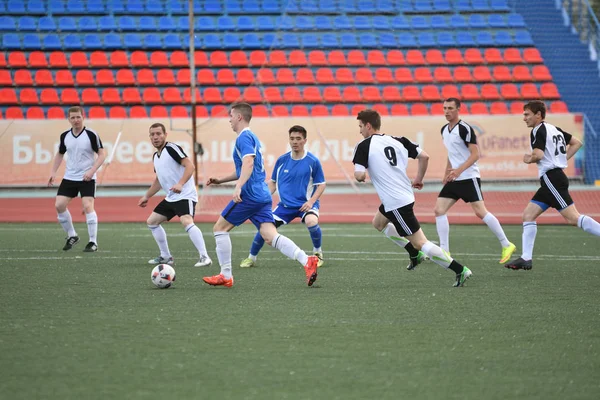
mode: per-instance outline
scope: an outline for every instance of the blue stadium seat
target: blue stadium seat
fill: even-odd
[[[476,41],[478,45],[483,46],[493,46],[495,45],[495,41],[492,35],[489,31],[478,31],[476,35]]]
[[[137,29],[136,22],[134,18],[129,16],[120,16],[117,21],[118,25],[118,29],[122,31],[136,31]]]
[[[339,41],[337,35],[329,33],[321,35],[321,44],[324,48],[328,48],[333,49],[339,48]]]
[[[54,19],[54,18],[45,16],[47,17],[41,17],[38,21],[38,29],[41,31],[56,31],[57,29]]]
[[[377,8],[374,0],[357,0],[355,3],[356,9],[362,13],[369,13],[369,14],[377,12]]]
[[[44,2],[37,0],[29,0],[27,3],[27,10],[28,14],[46,14],[47,10],[46,11],[46,6]]]
[[[189,19],[186,15],[186,17],[179,17],[177,21],[178,28],[177,29],[177,30],[187,32],[189,31]],[[212,30],[216,30],[216,28]]]
[[[457,0],[454,6],[456,10],[456,11],[463,12],[465,11],[468,12],[472,11],[471,3],[470,0]]]
[[[64,36],[63,37],[63,48],[67,50],[78,50],[82,49],[82,44],[81,40],[80,35],[76,34],[68,34]]]
[[[278,14],[282,11],[278,1],[276,0],[263,0],[262,5],[262,12],[264,12],[272,14]]]
[[[60,17],[58,21],[58,27],[61,32],[70,32],[77,31],[77,27],[75,21],[75,19],[71,17]]]
[[[171,14],[183,14],[187,13],[187,12],[188,6],[187,8],[188,3],[186,2],[182,2],[178,0],[170,0],[166,6],[166,9],[170,11]],[[184,6],[185,4],[185,8],[184,10]]]
[[[117,24],[114,17],[110,16],[101,16],[98,22],[98,26],[100,31],[113,31],[117,29]]]
[[[7,7],[6,8],[8,13],[11,14],[26,14],[25,3],[22,1],[13,0],[9,0],[7,3]]]
[[[128,33],[124,35],[123,40],[124,45],[126,49],[140,49],[143,47],[140,35],[132,33]]]
[[[322,13],[336,13],[337,11],[337,6],[335,2],[335,0],[320,0],[319,3],[318,7],[318,11]]]
[[[437,45],[436,40],[431,32],[422,32],[418,34],[418,42],[420,47],[433,47]]]
[[[514,41],[517,45],[524,46],[534,45],[533,39],[532,38],[529,32],[524,30],[518,30],[520,31],[516,31]]]
[[[379,13],[392,13],[396,12],[396,9],[393,1],[391,0],[377,0],[376,3],[376,11]]]
[[[98,34],[86,34],[83,39],[83,45],[85,49],[95,50],[100,49],[104,47],[100,37]],[[65,37],[65,44],[67,39]]]
[[[94,32],[98,31],[97,18],[95,17],[81,17],[78,22],[78,31]]]
[[[372,20],[372,28],[375,30],[384,30],[386,31],[391,30],[390,18],[386,16],[374,16]]]
[[[472,28],[487,28],[488,26],[487,22],[484,16],[480,14],[471,14],[469,17],[469,26]]]
[[[250,49],[257,49],[262,47],[260,39],[258,35],[253,33],[247,33],[242,36],[242,44],[243,48]]]
[[[0,31],[17,31],[16,27],[15,18],[7,16],[2,16],[0,19]],[[35,26],[35,20],[31,17],[21,17],[19,21],[19,30],[36,30],[34,29],[28,29],[30,22],[33,22]],[[25,29],[23,29],[21,21],[25,18],[29,19],[28,23],[25,27]]]
[[[216,28],[221,31],[230,31],[235,30],[235,23],[233,19],[233,18],[226,16],[222,16],[217,19]]]
[[[452,11],[452,7],[449,0],[434,0],[433,3],[433,9],[438,12],[448,12]]]
[[[241,2],[238,0],[226,0],[225,5],[225,9],[226,13],[231,14],[231,13],[238,14],[243,13]]]
[[[180,39],[180,36],[176,34],[170,33],[171,34],[166,34],[163,39],[165,49],[169,49],[174,50],[180,49],[184,47]]]
[[[99,0],[88,0],[87,4],[86,5],[86,9],[87,13],[98,14],[104,14],[106,11],[103,1]]]
[[[168,16],[160,16],[158,22],[158,30],[161,31],[173,31],[177,30],[177,24],[176,26],[175,21],[172,17]]]
[[[106,3],[106,7],[107,11],[110,11],[120,13],[124,13],[125,11],[125,7],[123,3],[123,0],[107,0]],[[187,1],[183,3],[187,4]]]
[[[258,1],[254,0],[244,0],[242,3],[242,8],[245,13],[254,14],[259,14],[261,11],[260,3]]]
[[[49,8],[52,13],[65,13],[70,15],[75,14],[85,14],[85,2],[74,0],[68,0],[66,3],[66,8],[63,6],[62,1],[57,2],[56,0],[51,0]]]
[[[446,18],[446,17],[439,15],[435,15],[431,17],[430,22],[431,28],[436,29],[448,29],[448,22]]]
[[[41,45],[40,38],[35,34],[24,34],[23,37],[23,49],[29,49],[36,50],[41,49]],[[56,35],[48,35],[45,39],[49,37],[54,37],[58,42],[58,47],[51,47],[56,49],[60,49],[60,41]],[[46,43],[46,40],[43,41]]]
[[[268,48],[280,48],[281,46],[281,42],[279,39],[279,35],[277,34],[271,33],[267,33],[262,35],[262,41],[263,47]]]
[[[492,14],[488,16],[488,23],[489,27],[494,28],[505,28],[507,27],[507,23],[503,15],[499,14]]]
[[[146,3],[145,9],[148,14],[158,15],[161,14],[165,13],[165,10],[161,1],[155,0],[148,0]]]
[[[2,38],[2,44],[3,48],[8,49],[21,49],[21,45],[20,38],[18,34],[4,34]]]
[[[385,48],[396,48],[398,45],[397,39],[395,35],[391,33],[383,33],[379,34],[379,43],[380,47]]]
[[[397,16],[392,19],[391,25],[392,23],[392,28],[396,30],[407,30],[411,28],[411,27],[407,19],[403,16]]]
[[[507,22],[509,26],[514,28],[521,27],[525,27],[526,25],[524,21],[522,16],[519,14],[509,14],[508,17]]]
[[[31,17],[21,17],[19,18],[18,27],[19,31],[37,31],[37,22],[35,18]],[[13,21],[12,17],[6,17],[12,19],[14,25],[14,19]],[[15,30],[13,25],[13,29],[9,29],[13,31]]]
[[[359,30],[370,30],[373,28],[371,22],[370,18],[366,16],[355,16],[352,22],[354,29]]]
[[[145,13],[144,6],[143,2],[139,0],[127,0],[126,4],[125,5],[125,11],[130,14],[143,14]]]
[[[162,41],[160,36],[157,34],[145,34],[143,40],[144,48],[151,49],[162,49],[163,47]]]
[[[148,16],[141,16],[139,20],[138,25],[140,29],[140,30],[147,31],[154,31],[158,30],[158,28],[156,24],[156,20],[154,17]]]
[[[475,46],[476,44],[474,39],[471,33],[469,32],[458,32],[456,36],[456,41],[458,46],[465,46],[463,47],[471,46]]]
[[[319,1],[315,0],[305,0],[301,1],[299,7],[301,11],[307,14],[318,13],[319,11]]]
[[[219,30],[216,25],[215,22],[215,18],[211,16],[202,16],[195,19],[195,29],[199,31],[214,31],[212,32]],[[186,26],[188,26],[189,20],[187,23],[186,21]],[[187,20],[187,17],[181,17],[181,19],[186,18]]]
[[[428,21],[426,17],[422,16],[413,16],[411,20],[411,25],[413,29],[429,29],[430,27],[429,21]]]
[[[240,49],[241,47],[241,42],[239,36],[236,34],[225,34],[223,37],[223,47],[226,49]]]
[[[402,33],[398,35],[398,39],[397,40],[400,47],[417,47],[418,45],[413,35],[409,33]]]
[[[222,47],[221,41],[220,39],[221,35],[213,34],[207,34],[202,38],[203,40],[203,47],[209,49],[221,49]],[[201,35],[197,35],[198,38]]]
[[[460,29],[467,28],[468,25],[465,17],[461,15],[457,14],[450,16],[450,26],[455,29]]]
[[[196,15],[201,14],[209,14],[214,13],[211,8],[215,6],[214,2],[209,2],[211,3],[204,6],[208,6],[209,12],[205,11],[205,10],[202,6],[201,2],[194,2],[194,6],[193,10]],[[185,12],[188,13],[189,9],[189,4],[188,6],[187,1],[184,7],[183,7]],[[219,10],[221,11],[217,12],[222,15],[223,11],[220,5],[217,5]]]
[[[333,23],[334,29],[339,30],[347,30],[352,29],[352,26],[350,21],[348,17],[344,16],[337,16],[336,18],[335,16]]]
[[[376,48],[379,46],[378,43],[378,39],[376,35],[371,33],[364,33],[360,34],[359,39],[360,47],[365,48]]]
[[[313,18],[305,16],[297,16],[295,22],[295,28],[299,30],[314,30],[315,28],[315,24]]]
[[[420,12],[429,12],[433,11],[433,8],[430,0],[414,0],[414,7],[415,11]]]
[[[55,34],[49,34],[44,36],[43,45],[44,50],[58,50],[62,49],[62,44],[60,38]],[[38,45],[39,43],[39,39],[37,39]],[[25,43],[25,38],[24,41]]]
[[[122,37],[121,35],[113,33],[109,33],[104,36],[104,48],[108,50],[119,50],[123,48]]]
[[[488,0],[471,0],[471,5],[473,10],[476,11],[490,11],[491,9]]]
[[[291,33],[287,33],[282,35],[282,47],[285,48],[291,48],[295,49],[300,47],[300,41],[297,35]]]
[[[288,13],[298,13],[300,10],[298,5],[296,1],[294,0],[288,0],[290,1],[283,2],[279,12],[284,11]]]
[[[306,34],[301,37],[301,44],[302,48],[307,49],[312,49],[319,48],[320,46],[318,36],[314,34]]]
[[[0,1],[0,12],[2,13],[6,13],[6,7],[4,1]]]
[[[510,11],[510,9],[506,0],[491,0],[491,1],[490,5],[492,10],[497,11],[504,11],[502,12]]]
[[[270,31],[275,30],[274,20],[273,17],[269,16],[258,16],[255,22],[258,29],[262,31]]]
[[[253,31],[256,29],[255,24],[255,20],[253,17],[247,16],[241,16],[237,19],[236,26],[238,31]]]
[[[495,42],[497,46],[512,46],[513,44],[513,39],[510,33],[502,31],[500,31],[496,33],[495,38]]]
[[[358,46],[358,42],[355,34],[341,34],[340,37],[340,47],[343,48],[357,48]]]
[[[437,42],[439,46],[446,47],[456,47],[456,42],[452,33],[446,32],[442,32],[437,34]]]

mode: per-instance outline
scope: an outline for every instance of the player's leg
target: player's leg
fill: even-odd
[[[450,182],[443,187],[436,201],[434,212],[436,219],[436,227],[438,235],[440,247],[446,251],[449,251],[449,223],[447,213],[452,206],[457,202],[458,198],[453,192],[453,188],[456,184],[456,182]]]
[[[517,270],[521,269],[526,270],[532,269],[532,260],[533,250],[537,233],[537,226],[536,219],[551,206],[546,203],[535,199],[538,198],[542,198],[540,192],[544,188],[540,188],[532,200],[526,207],[523,213],[522,253],[520,257],[508,262],[505,267],[510,269]]]
[[[213,263],[208,254],[202,232],[194,223],[195,207],[196,203],[190,199],[177,202],[178,214],[180,218],[180,221],[199,254],[199,261],[193,266],[198,267],[202,267],[209,266]]]
[[[249,256],[240,263],[240,267],[246,268],[255,266],[258,254],[262,248],[264,246],[265,242],[261,235],[259,230],[257,228],[257,233],[256,233],[250,248]],[[291,213],[284,208],[280,203],[273,211],[273,217],[277,228],[282,225],[291,222],[295,217],[295,213]]]
[[[600,236],[600,225],[597,221],[590,217],[579,213],[574,204],[571,205],[559,211],[560,213],[569,224],[577,226],[586,232],[592,234],[596,236]]]
[[[477,217],[483,221],[499,240],[502,247],[502,254],[499,263],[503,264],[508,261],[515,250],[516,246],[508,240],[502,227],[497,218],[491,213],[486,208],[483,200],[477,200],[479,201],[470,202],[471,207]]]
[[[94,203],[96,187],[95,179],[90,181],[84,181],[79,183],[79,190],[81,194],[83,210],[85,214],[89,237],[89,241],[83,251],[86,252],[95,252],[98,248],[97,244],[98,218],[94,208]]]
[[[386,217],[386,213],[382,204],[374,217],[372,223],[375,229],[383,233],[389,239],[397,245],[404,248],[409,253],[410,261],[407,267],[408,270],[413,270],[426,258],[425,254],[416,249],[410,242],[410,241],[400,235],[394,225],[389,220],[395,216],[390,215],[390,218]]]
[[[148,260],[148,264],[166,264],[173,265],[174,261],[169,249],[166,232],[162,226],[162,223],[169,220],[174,216],[174,212],[168,208],[167,202],[164,199],[153,211],[148,218],[146,222],[148,227],[151,232],[153,237],[156,242],[160,252],[158,257]]]
[[[55,206],[57,214],[57,218],[61,226],[67,235],[66,243],[63,248],[64,252],[69,250],[80,241],[73,224],[71,215],[67,207],[72,199],[78,196],[79,190],[76,182],[64,179],[63,179],[58,189],[55,201]]]
[[[318,267],[322,267],[324,263],[322,245],[322,233],[321,229],[319,225],[319,220],[318,209],[313,209],[308,212],[304,215],[303,220],[309,232],[313,245],[313,254],[319,258]]]

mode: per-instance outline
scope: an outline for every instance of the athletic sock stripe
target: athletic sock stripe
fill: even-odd
[[[548,175],[543,175],[543,178],[547,186],[555,198],[561,206],[561,208],[565,208],[567,207],[567,203],[566,202],[560,195],[547,176]]]

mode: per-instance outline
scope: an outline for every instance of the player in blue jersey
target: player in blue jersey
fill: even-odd
[[[235,227],[243,223],[248,219],[256,226],[264,240],[289,258],[297,260],[304,268],[308,286],[312,286],[317,277],[317,270],[318,258],[314,256],[309,256],[296,245],[293,241],[277,232],[271,208],[272,204],[271,194],[267,186],[260,141],[248,126],[252,117],[252,107],[246,103],[236,103],[231,106],[229,121],[232,129],[238,136],[236,140],[233,155],[235,167],[235,172],[223,178],[210,177],[206,185],[220,184],[237,180],[234,191],[232,200],[225,208],[213,228],[216,244],[216,250],[221,270],[220,274],[202,278],[209,285],[229,287],[233,286],[231,259],[232,247],[229,232]]]
[[[323,194],[326,185],[322,167],[317,157],[304,149],[307,139],[307,132],[304,127],[296,125],[289,128],[289,142],[292,150],[279,157],[276,163],[268,186],[271,193],[279,192],[280,201],[273,211],[276,227],[289,223],[299,217],[306,225],[313,243],[313,253],[319,258],[318,267],[323,266],[323,255],[321,247],[322,235],[319,224],[319,198]],[[265,241],[258,231],[251,246],[249,257],[241,262],[240,267],[251,267],[255,265],[257,256]]]

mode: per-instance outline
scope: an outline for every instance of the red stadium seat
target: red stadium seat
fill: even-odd
[[[316,73],[316,82],[319,84],[331,84],[335,82],[335,79],[332,70],[329,68],[319,68]]]
[[[271,115],[275,117],[288,117],[289,115],[289,111],[287,106],[279,105],[277,105],[272,107],[271,111]]]
[[[387,64],[391,66],[397,66],[406,65],[406,61],[404,56],[402,52],[399,50],[389,50],[387,53],[386,57],[387,61]]]
[[[121,102],[120,94],[117,88],[107,88],[102,91],[102,103],[105,104],[120,104]]]
[[[6,70],[0,70],[0,86],[12,86],[13,84],[13,80],[10,71]]]
[[[174,87],[169,87],[164,90],[163,95],[163,99],[165,103],[170,104],[181,104],[183,101],[181,94],[178,88]]]
[[[540,97],[540,93],[538,90],[536,85],[532,83],[524,83],[521,87],[520,91],[521,93],[522,98],[528,100],[532,100],[539,99]]]
[[[63,108],[59,107],[49,107],[47,113],[47,118],[50,119],[65,119],[66,117]]]
[[[447,49],[445,53],[445,60],[447,64],[456,65],[465,63],[465,61],[462,54],[460,50],[456,49]]]
[[[170,54],[169,62],[172,67],[189,67],[189,60],[186,52],[182,51],[175,51]]]
[[[358,114],[361,111],[367,109],[367,106],[363,104],[356,104],[358,105],[353,105],[350,112],[350,115],[354,116]]]
[[[523,63],[523,58],[522,58],[520,50],[516,48],[506,48],[504,51],[503,57],[505,62],[508,63],[516,64]]]
[[[450,70],[448,67],[437,67],[434,71],[434,78],[436,82],[441,83],[445,83],[451,82],[455,81]]]
[[[496,85],[487,83],[481,86],[481,97],[485,100],[499,100],[501,97],[498,91],[498,89]]]
[[[72,88],[66,88],[62,90],[61,95],[61,103],[67,105],[76,105],[80,103],[80,99],[79,96],[78,91]]]
[[[284,102],[293,103],[301,103],[302,101],[302,97],[300,92],[298,88],[296,87],[286,87],[283,92],[283,100]]]
[[[429,68],[425,67],[419,67],[414,70],[414,77],[416,82],[421,83],[431,83],[435,80],[434,79]]]
[[[110,69],[102,69],[96,72],[96,83],[101,86],[114,86],[115,82],[112,70]]]
[[[433,103],[430,108],[430,111],[431,115],[444,115],[445,113],[443,109],[443,104],[438,102],[439,103]]]
[[[347,59],[349,67],[350,66],[363,66],[367,64],[367,62],[363,52],[359,50],[351,50],[348,54]]]
[[[153,118],[168,118],[169,114],[167,110],[164,106],[160,105],[156,105],[158,106],[153,106],[150,110],[150,117]]]
[[[568,108],[566,104],[562,101],[553,101],[550,105],[550,112],[553,113],[569,113]]]
[[[508,67],[501,65],[503,66],[495,66],[493,69],[493,77],[496,82],[500,82],[507,81],[509,82],[512,81],[512,75]]]
[[[162,99],[161,94],[158,88],[152,87],[151,88],[147,88],[143,90],[143,92],[142,99],[144,103],[162,103]]]
[[[314,117],[325,116],[329,116],[329,111],[327,107],[323,105],[316,105],[311,108],[311,116]]]
[[[5,116],[6,119],[24,119],[24,116],[21,108],[19,107],[10,107],[6,109]]]
[[[473,114],[481,114],[485,115],[489,114],[489,111],[486,104],[480,102],[476,102],[471,105],[470,113]]]
[[[130,64],[134,67],[140,68],[141,67],[148,67],[150,63],[148,58],[146,52],[137,50],[139,51],[133,51],[130,56]]]
[[[393,104],[391,107],[391,115],[396,116],[408,116],[409,114],[408,107],[404,104]]]
[[[504,60],[501,53],[499,49],[495,48],[487,48],[484,52],[484,58],[486,63],[491,64],[500,64],[504,63]]]
[[[509,111],[507,106],[505,102],[493,102],[490,107],[490,113],[493,115],[500,115],[509,114]]]
[[[223,100],[227,103],[232,103],[240,101],[242,99],[242,95],[240,91],[237,87],[228,87],[223,90]]]
[[[308,61],[309,65],[310,65],[314,67],[319,66],[325,66],[329,65],[327,59],[327,57],[324,52],[320,50],[310,51]]]
[[[281,93],[279,88],[277,87],[268,87],[264,88],[264,97],[266,102],[271,103],[279,103],[283,101]]]
[[[175,106],[171,107],[170,113],[170,117],[173,118],[188,118],[189,116],[187,108],[184,106],[177,105],[179,106]]]
[[[66,58],[66,55],[61,51],[55,51],[50,54],[49,59],[49,66],[53,68],[68,68],[69,64]]]
[[[421,103],[416,103],[411,106],[411,115],[416,116],[430,115],[426,105]]]
[[[196,116],[199,118],[207,118],[209,117],[209,113],[207,108],[203,106],[196,106]]]
[[[228,57],[226,52],[222,51],[215,51],[210,54],[210,66],[215,67],[227,67],[229,66],[229,62]]]
[[[324,88],[323,93],[323,98],[325,102],[332,103],[342,102],[342,96],[340,91],[338,87],[336,86],[328,86]]]
[[[548,69],[545,65],[536,65],[532,67],[532,76],[534,80],[539,81],[551,81],[552,77],[549,70]]]
[[[514,67],[512,72],[513,80],[519,82],[527,81],[531,81],[534,79],[533,78],[528,67],[523,65],[518,65]]]
[[[54,84],[52,73],[48,70],[37,70],[35,74],[35,84],[38,86],[53,86]]]
[[[89,63],[90,61],[90,67],[97,68],[107,68],[109,67],[109,63],[107,55],[102,51],[95,51],[91,53]]]
[[[60,100],[58,94],[55,89],[49,88],[47,89],[43,89],[40,94],[40,98],[41,104],[60,104]]]
[[[461,66],[454,68],[454,80],[457,82],[473,82],[474,80],[470,70],[468,67]]]
[[[408,50],[406,53],[406,60],[409,65],[421,65],[425,64],[425,60],[420,50],[416,50],[412,49],[413,50]]]
[[[511,114],[522,114],[524,110],[523,111],[523,107],[525,103],[521,101],[514,101],[516,102],[512,102],[510,106],[510,110]]]
[[[394,102],[401,101],[402,97],[399,90],[397,86],[385,86],[383,89],[382,96],[384,101],[390,102]]]
[[[385,56],[382,51],[378,50],[370,50],[367,54],[367,63],[371,66],[382,66],[387,65],[387,62]]]
[[[379,103],[380,104],[374,104],[372,107],[372,109],[376,111],[382,116],[388,116],[389,114],[389,110],[387,105]]]
[[[484,60],[480,50],[476,48],[468,48],[467,50],[466,48],[464,55],[464,59],[467,64],[483,64]]]
[[[302,105],[296,105],[292,107],[292,111],[291,114],[292,116],[305,117],[310,115],[308,110],[306,106]]]
[[[237,84],[245,85],[249,85],[254,83],[255,79],[253,70],[248,68],[242,68],[237,70],[236,76],[236,80]]]
[[[70,54],[70,66],[73,68],[88,68],[89,64],[87,56],[87,54],[81,51],[76,51]]]
[[[410,102],[421,101],[422,99],[418,86],[408,85],[403,88],[402,92],[402,96],[404,100]]]
[[[132,106],[130,110],[130,118],[148,118],[148,115],[145,107],[143,106]]]
[[[110,58],[110,65],[114,68],[118,68],[129,67],[129,62],[128,57],[126,52],[122,51],[118,50],[120,51],[115,51],[111,53]]]
[[[82,90],[81,99],[82,97],[82,102],[87,105],[94,104],[100,104],[101,102],[100,96],[96,88],[86,88]]]
[[[28,67],[28,62],[26,57],[24,53],[20,51],[15,51],[13,52],[9,52],[8,55],[8,65],[12,68],[24,68]]]
[[[332,107],[331,114],[333,116],[349,116],[349,111],[346,105],[340,104],[336,104]]]
[[[189,85],[191,80],[190,71],[190,69],[181,69],[177,71],[176,77],[176,81],[178,85]]]
[[[373,102],[380,102],[382,101],[382,97],[379,88],[375,86],[364,86],[362,92],[362,97],[364,101]]]
[[[445,98],[455,97],[456,98],[460,98],[460,94],[457,86],[452,84],[447,84],[449,85],[444,85],[442,88],[442,97]]]
[[[128,86],[132,86],[136,84],[136,83],[132,70],[128,69],[121,69],[117,71],[116,78],[116,83],[117,85]]]
[[[492,77],[490,69],[486,66],[480,65],[481,66],[476,66],[473,70],[473,77],[474,81],[479,82],[490,82],[492,81]]]
[[[186,104],[191,104],[192,101],[191,96],[191,91],[189,87],[188,87],[184,89],[183,94],[183,102]],[[196,95],[195,99],[196,103],[200,103],[202,101],[201,98],[200,92],[198,88],[195,88],[195,95]]]
[[[217,71],[216,82],[217,84],[222,85],[235,85],[236,83],[236,79],[233,70],[229,69],[220,69]]]
[[[539,52],[536,48],[525,48],[523,52],[523,57],[525,62],[528,63],[532,64],[539,63],[543,63],[543,58],[542,58],[540,53]]]
[[[377,68],[375,72],[375,80],[377,83],[384,84],[395,83],[395,80],[391,69],[383,67],[381,68]]]
[[[348,63],[345,56],[343,52],[339,50],[334,50],[328,53],[328,64],[332,66],[344,66],[348,65]]]
[[[322,102],[322,99],[321,94],[318,87],[310,86],[309,87],[305,87],[302,91],[302,95],[303,99],[304,102],[313,103],[317,103]]]
[[[425,59],[427,64],[432,65],[437,65],[446,64],[444,57],[441,51],[436,49],[431,49],[426,51]]]
[[[269,117],[269,111],[267,107],[259,104],[260,105],[257,105],[253,106],[252,115],[253,113],[253,118],[256,117]]]
[[[224,118],[228,117],[228,108],[222,105],[215,105],[211,107],[210,114],[212,118]]]
[[[39,107],[29,107],[27,111],[26,118],[29,119],[45,119],[45,117],[43,109]]]
[[[466,84],[462,86],[461,91],[461,95],[460,97],[464,100],[477,100],[481,99],[481,97],[477,86],[472,84]]]
[[[204,68],[209,67],[210,63],[207,54],[203,51],[195,51],[194,54],[194,58],[195,68]],[[190,62],[186,63],[185,67],[189,67],[189,63]],[[217,56],[216,55],[217,62],[219,57]],[[226,63],[225,66],[227,65]]]
[[[274,50],[269,53],[268,65],[271,66],[280,67],[287,66],[288,64],[287,58],[285,52],[280,50]]]
[[[142,101],[140,93],[137,88],[133,87],[128,87],[123,90],[122,96],[123,100],[123,103],[128,104],[140,104]]]
[[[340,68],[336,70],[336,82],[342,84],[352,84],[356,81],[354,81],[354,77],[352,71],[348,68]]]
[[[76,84],[79,86],[94,86],[96,82],[95,83],[95,78],[91,71],[89,70],[78,70],[75,77]]]
[[[223,103],[223,102],[220,90],[217,88],[205,88],[202,94],[203,100],[206,103]],[[212,109],[211,112],[212,114]]]
[[[355,78],[357,83],[364,84],[371,84],[375,82],[374,78],[372,74],[372,70],[369,68],[358,68],[355,73]]]
[[[0,54],[0,68],[5,68],[7,67],[7,63],[5,55],[2,51]],[[1,112],[0,114],[0,119],[1,117]]]
[[[560,96],[557,88],[555,84],[550,82],[548,83],[543,83],[540,88],[540,93],[542,98],[547,99],[560,99]]]
[[[437,86],[433,85],[424,85],[421,90],[422,98],[427,101],[436,102],[441,100],[441,95],[439,91]]]
[[[216,85],[216,82],[215,77],[213,73],[213,70],[209,69],[199,69],[197,75],[197,81],[199,85],[207,86]]]
[[[267,84],[274,84],[276,81],[275,76],[274,78],[273,70],[268,68],[262,68],[257,71],[257,82],[264,85]]]
[[[100,106],[93,106],[89,108],[87,113],[87,117],[91,119],[106,119],[107,117],[106,110],[104,107]]]
[[[24,69],[15,71],[14,76],[14,84],[17,86],[33,86],[33,80],[29,70]]]
[[[299,50],[294,50],[290,52],[289,57],[289,65],[294,66],[305,66],[308,64],[305,53],[303,51]]]
[[[413,78],[411,70],[408,68],[397,68],[394,73],[395,79],[397,83],[414,83],[414,78]]]
[[[175,77],[172,70],[169,68],[166,68],[158,70],[156,77],[157,84],[162,85],[175,85],[176,81],[175,82]]]
[[[248,65],[248,60],[245,52],[240,50],[236,50],[231,52],[230,57],[230,62],[231,66],[236,67],[247,67]]]
[[[515,84],[509,83],[507,84],[502,84],[500,88],[500,93],[502,98],[508,100],[510,100],[521,99],[521,95],[518,88]]]
[[[48,64],[46,57],[44,52],[38,51],[34,51],[29,54],[28,63],[30,67],[35,68],[47,68]]]
[[[255,67],[262,67],[262,66],[267,64],[268,60],[265,52],[261,50],[255,50],[250,53],[249,62],[250,66]]]
[[[282,68],[277,71],[276,79],[277,83],[282,84],[295,84],[295,79],[294,74],[292,70],[288,68]]]
[[[109,118],[122,119],[127,118],[127,112],[125,108],[120,106],[114,106],[110,108],[109,113]]]
[[[311,69],[307,68],[299,68],[296,73],[296,79],[297,83],[302,84],[314,84],[315,82],[315,78]]]
[[[151,85],[155,85],[156,83],[153,70],[149,69],[140,69],[137,73],[137,78],[136,78],[138,85],[144,85],[146,86]]]
[[[155,51],[151,53],[150,58],[150,66],[154,67],[155,68],[165,68],[170,66],[169,59],[167,55],[168,54],[163,51]]]
[[[74,84],[74,80],[72,74],[70,70],[57,70],[55,76],[55,81],[57,86],[73,86]]]

